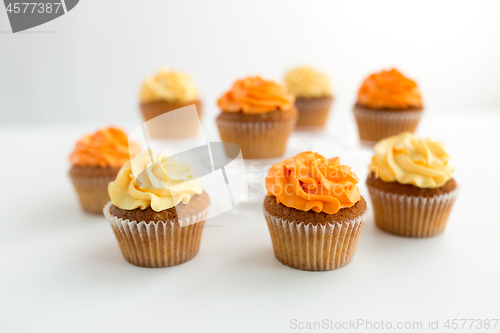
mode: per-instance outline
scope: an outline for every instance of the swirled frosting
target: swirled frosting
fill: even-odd
[[[161,67],[156,75],[147,79],[143,83],[140,95],[140,99],[142,103],[162,101],[175,102],[188,102],[196,100],[198,97],[198,91],[194,80],[188,75],[181,72],[173,71],[166,67]]]
[[[121,129],[114,127],[107,127],[99,130],[92,134],[88,134],[77,142],[74,150],[71,154],[69,158],[72,165],[86,167],[120,167],[130,159],[129,151],[133,155],[137,154],[139,150],[139,146],[132,143],[130,149],[127,135]]]
[[[285,77],[285,82],[289,91],[297,97],[310,98],[324,97],[332,95],[332,84],[330,79],[327,75],[316,70],[310,67],[304,66],[295,69],[287,73]]]
[[[406,109],[411,107],[422,108],[422,101],[420,93],[416,83],[412,80],[405,77],[395,69],[391,70],[373,74],[364,80],[358,92],[358,103],[367,107],[375,109]]]
[[[269,194],[275,196],[277,201],[285,206],[304,211],[324,212],[328,214],[335,214],[342,208],[350,207],[360,200],[360,194],[357,186],[358,178],[349,166],[341,165],[338,157],[327,159],[317,153],[309,152],[303,152],[294,157],[285,160],[272,166],[265,181],[266,188]]]
[[[162,153],[149,155],[148,151],[143,151],[132,160],[128,162],[121,168],[115,181],[110,183],[108,188],[108,192],[114,205],[125,210],[132,210],[138,208],[144,209],[150,207],[157,212],[171,208],[180,203],[187,204],[193,195],[200,194],[204,191],[196,177],[196,173],[189,164],[181,163],[176,159],[170,158]],[[152,156],[154,162],[150,161]]]
[[[273,81],[264,80],[257,76],[255,77],[249,77],[241,80],[237,80],[229,91],[219,98],[218,103],[223,112],[241,112],[245,114],[259,114],[278,110],[287,111],[292,109],[295,99],[294,95],[289,93],[285,87]]]
[[[396,136],[390,137],[382,140],[375,145],[375,153],[369,168],[372,174],[376,175],[380,179],[386,182],[397,182],[403,184],[410,184],[420,188],[437,188],[443,186],[447,181],[451,179],[454,168],[448,165],[449,156],[446,152],[442,143],[426,139],[418,138],[409,132],[405,132]]]

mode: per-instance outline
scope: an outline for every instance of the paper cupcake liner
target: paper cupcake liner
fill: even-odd
[[[178,265],[188,261],[195,257],[198,252],[201,240],[202,233],[208,209],[189,217],[173,221],[161,221],[155,222],[135,221],[125,220],[111,215],[110,212],[111,201],[104,208],[104,214],[108,220],[114,233],[120,249],[124,258],[130,263],[137,266],[152,268],[167,267]]]
[[[410,196],[391,193],[380,190],[369,185],[368,188],[373,205],[376,225],[381,229],[385,231],[396,235],[408,237],[428,237],[435,236],[443,232],[446,226],[449,215],[458,193],[458,188],[448,193],[432,197]]]
[[[355,219],[349,221],[333,223],[329,223],[325,225],[291,221],[279,217],[271,214],[263,207],[264,213],[270,232],[275,255],[278,260],[284,264],[296,269],[311,271],[325,271],[337,269],[346,266],[352,259],[356,249],[360,234],[367,216],[366,212],[361,216]]]
[[[406,131],[414,133],[417,127],[423,112],[422,110],[416,111],[393,111],[371,110],[367,110],[354,106],[354,112],[359,132],[359,136],[362,143],[368,145],[373,145],[377,142],[385,138],[399,134]]]
[[[202,112],[202,103],[198,100],[185,103],[156,102],[141,104],[140,106],[143,117],[150,136],[153,138],[179,138],[192,137],[197,135]],[[192,112],[169,112],[194,104],[198,113],[198,117],[194,117]],[[170,114],[165,117],[158,117],[166,113]],[[153,121],[149,121],[155,118],[157,118]]]
[[[314,98],[312,99],[296,99],[295,105],[299,113],[296,125],[297,129],[305,130],[310,129],[319,129],[323,128],[326,123],[331,107],[334,98]]]
[[[82,209],[87,212],[95,214],[102,214],[104,205],[110,200],[108,192],[108,187],[109,183],[115,180],[115,177],[107,176],[96,177],[88,176],[81,176],[70,174],[71,179],[78,196]]]
[[[193,137],[197,135],[200,122],[199,117],[193,117],[193,114],[189,112],[169,112],[168,117],[159,117],[146,122],[145,125],[151,138],[172,138]]]
[[[296,119],[291,119],[284,121],[262,122],[229,121],[221,120],[217,120],[219,130],[222,141],[235,143],[240,147],[242,154],[245,159],[254,159],[275,158],[283,156],[285,151],[288,138],[294,127]]]

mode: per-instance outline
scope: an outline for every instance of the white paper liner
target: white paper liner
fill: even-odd
[[[360,234],[367,217],[367,211],[359,217],[349,221],[314,225],[310,223],[290,221],[271,214],[263,206],[263,211],[270,231],[274,252],[277,259],[284,264],[296,269],[311,271],[325,271],[337,269],[346,266],[352,259],[356,249]]]
[[[326,123],[333,102],[333,98],[315,98],[311,99],[305,99],[307,100],[296,99],[295,105],[299,112],[298,119],[296,125],[296,129],[305,130],[310,130],[319,129],[323,128]]]
[[[448,193],[435,196],[429,198],[421,196],[410,196],[391,193],[380,190],[371,186],[368,186],[374,209],[375,221],[378,227],[385,231],[396,235],[408,237],[428,237],[435,236],[443,232],[446,226],[449,215],[458,193],[458,188]]]
[[[79,199],[80,203],[84,211],[95,214],[102,214],[103,207],[110,199],[108,192],[108,187],[109,183],[115,180],[115,177],[107,176],[97,177],[93,177],[73,175],[69,174]]]
[[[295,125],[296,119],[290,119],[286,121],[253,122],[237,121],[227,121],[218,119],[217,122],[222,141],[236,143],[240,148],[244,159],[276,158],[283,156],[289,136]]]
[[[174,138],[193,137],[197,135],[200,122],[199,116],[193,116],[193,114],[189,112],[181,112],[174,110],[164,113],[164,114],[168,113],[168,117],[162,117],[161,115],[145,122],[146,127],[150,136],[153,138]]]
[[[208,208],[196,215],[175,221],[152,221],[148,223],[144,221],[137,222],[137,221],[124,220],[111,215],[110,210],[111,202],[108,202],[103,211],[110,224],[118,243],[123,256],[128,262],[137,266],[153,268],[168,267],[181,264],[190,260],[198,253],[203,229],[208,210]]]
[[[385,138],[399,134],[406,131],[415,132],[423,112],[422,110],[414,111],[401,111],[366,110],[355,106],[354,109],[354,113],[358,127],[359,135],[362,144],[373,145],[377,142]]]

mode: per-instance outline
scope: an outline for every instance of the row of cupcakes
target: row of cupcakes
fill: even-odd
[[[151,156],[146,150],[129,159],[124,133],[110,127],[80,141],[71,157],[72,162],[84,164],[73,166],[70,173],[84,208],[104,210],[125,259],[135,265],[147,267],[167,267],[183,263],[193,258],[199,250],[202,232],[210,201],[208,193],[201,187],[191,166],[161,154]],[[358,190],[359,179],[349,166],[342,165],[338,157],[327,159],[318,153],[304,152],[272,165],[264,183],[268,193],[264,200],[263,209],[270,233],[275,255],[280,262],[294,268],[315,271],[332,270],[345,266],[352,260],[367,214],[367,203]],[[387,232],[405,237],[431,237],[443,232],[457,194],[457,185],[452,176],[454,168],[449,165],[449,156],[441,143],[428,139],[420,139],[407,131],[398,135],[384,139],[376,144],[366,183],[373,205],[376,226]],[[124,163],[115,178],[108,175],[120,162]],[[111,165],[105,172],[103,167],[85,167],[85,162],[92,162],[102,166]],[[100,176],[92,175],[92,170],[101,172]]]
[[[271,80],[265,80],[260,77],[249,77],[236,81],[229,90],[218,99],[217,104],[221,111],[216,120],[222,141],[231,142],[239,145],[245,158],[250,159],[275,158],[283,156],[289,136],[294,128],[311,129],[321,129],[325,126],[334,98],[333,90],[330,78],[325,74],[309,67],[299,67],[287,73],[283,85]],[[394,69],[370,75],[364,80],[358,92],[357,101],[353,109],[357,124],[361,142],[370,146],[382,139],[406,131],[414,133],[421,117],[423,108],[421,96],[417,84]],[[157,74],[144,82],[140,95],[140,107],[145,121],[188,105],[194,104],[200,117],[202,108],[194,81],[186,74],[162,68]],[[181,117],[169,118],[169,123],[174,122],[176,126],[152,126],[148,128],[151,136],[157,138],[174,136],[174,133],[196,134],[196,129],[190,128],[197,125]]]
[[[222,113],[216,119],[222,141],[235,143],[241,148],[244,158],[277,158],[284,154],[289,135],[295,126],[319,128],[324,125],[334,99],[331,82],[327,75],[308,67],[300,67],[287,73],[284,85],[254,77],[236,81],[231,88],[217,101]],[[394,69],[372,75],[365,79],[358,93],[358,100],[354,108],[354,112],[358,125],[360,137],[363,142],[373,143],[383,138],[405,131],[414,132],[422,113],[422,102],[416,83]],[[80,194],[80,201],[89,203],[83,205],[86,211],[100,213],[103,204],[108,198],[103,189],[127,158],[128,147],[127,135],[117,128],[100,130],[92,135],[87,135],[78,142],[70,159],[72,164],[70,174],[74,184]],[[196,85],[189,75],[162,67],[157,74],[144,81],[140,93],[140,108],[146,124],[153,125],[154,120],[165,114],[182,114],[182,108],[195,104],[198,118],[202,116],[202,105],[199,99]],[[188,121],[182,117],[173,118],[173,124],[160,122],[159,126],[148,126],[151,137],[167,137],[174,134],[195,134],[199,121]],[[90,188],[100,188],[94,194]],[[88,199],[86,193],[92,193]],[[119,154],[113,155],[114,150]]]

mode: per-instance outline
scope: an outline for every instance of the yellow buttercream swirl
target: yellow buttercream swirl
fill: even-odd
[[[297,97],[310,98],[332,96],[332,84],[330,79],[327,75],[316,70],[310,67],[304,66],[295,69],[287,73],[285,77],[285,82],[289,91]]]
[[[451,179],[454,168],[448,164],[449,156],[446,152],[442,143],[426,139],[418,138],[409,132],[402,132],[404,133],[384,139],[378,142],[375,146],[375,153],[369,168],[372,173],[385,182],[397,182],[401,184],[410,184],[420,188],[437,188],[443,186],[447,181]]]
[[[156,75],[144,81],[140,94],[140,99],[142,103],[162,101],[175,102],[188,102],[196,100],[198,97],[198,91],[194,80],[187,74],[181,72],[173,71],[166,67],[161,67]]]
[[[157,212],[171,208],[180,203],[187,204],[193,195],[200,194],[204,191],[196,177],[196,173],[189,164],[181,163],[175,158],[171,158],[161,153],[156,154],[143,151],[132,160],[128,162],[121,168],[115,181],[109,184],[108,191],[113,204],[118,207],[125,210],[132,210],[138,208],[144,209],[150,207]],[[154,162],[150,161],[152,157]]]

